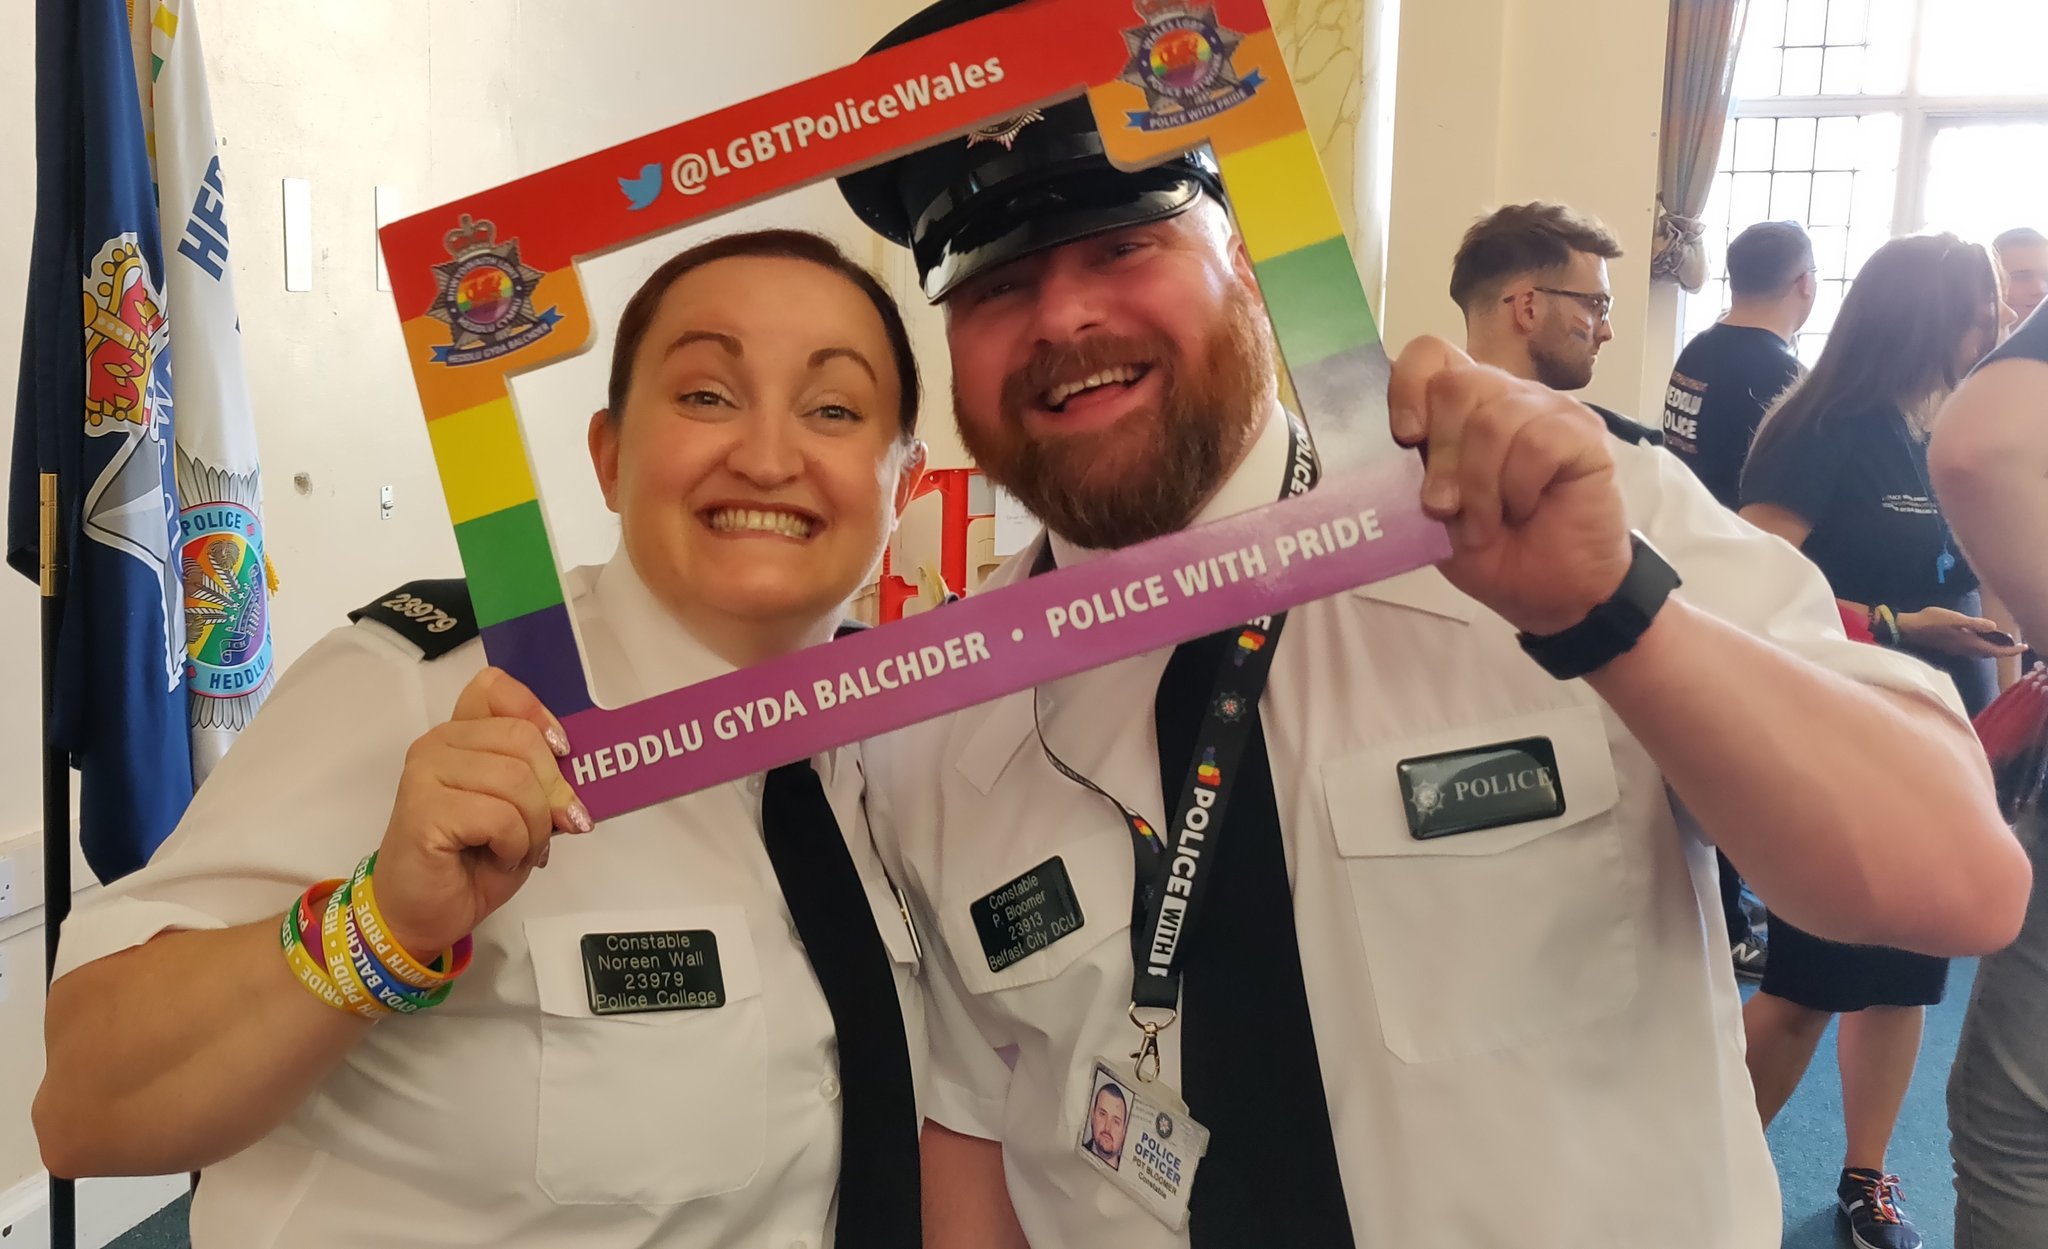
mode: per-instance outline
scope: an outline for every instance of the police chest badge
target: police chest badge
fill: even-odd
[[[1396,768],[1412,838],[1424,840],[1561,816],[1567,807],[1554,749],[1548,738],[1527,738],[1399,761]]]
[[[1245,36],[1219,24],[1213,4],[1190,0],[1133,0],[1133,7],[1146,25],[1122,32],[1130,57],[1119,79],[1143,90],[1149,108],[1127,113],[1129,127],[1153,132],[1207,120],[1251,98],[1264,84],[1260,70],[1240,78],[1231,60]]]

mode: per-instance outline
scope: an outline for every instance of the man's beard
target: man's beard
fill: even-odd
[[[1027,365],[1005,381],[996,420],[966,413],[956,380],[955,402],[963,444],[987,476],[1013,495],[1054,532],[1083,548],[1112,550],[1183,529],[1234,468],[1274,395],[1273,357],[1262,310],[1250,293],[1236,288],[1193,361],[1185,360],[1170,339],[1095,335],[1059,347],[1042,346]],[[1059,381],[1129,364],[1148,364],[1164,384],[1159,405],[1129,413],[1105,429],[1035,440],[1024,433],[1023,414]]]
[[[1568,392],[1580,390],[1591,383],[1595,361],[1591,358],[1570,357],[1531,345],[1530,356],[1537,381],[1554,390]]]

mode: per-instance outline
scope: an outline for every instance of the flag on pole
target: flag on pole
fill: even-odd
[[[161,206],[166,293],[177,349],[175,451],[193,779],[200,784],[253,716],[274,683],[258,449],[235,302],[226,199],[193,0],[131,0],[134,44],[147,52],[143,111]]]
[[[80,838],[90,867],[103,882],[138,868],[174,826],[191,793],[179,515],[175,492],[169,333],[161,240],[123,0],[36,0],[37,207],[15,424],[6,543],[8,563],[33,578],[39,570],[38,476],[58,474],[60,538],[68,566],[61,632],[56,648],[57,705],[44,733],[81,771]]]

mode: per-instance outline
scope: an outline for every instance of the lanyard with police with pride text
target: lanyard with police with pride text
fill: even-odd
[[[1134,847],[1135,873],[1131,936],[1134,970],[1130,1017],[1142,1033],[1141,1047],[1133,1056],[1136,1076],[1147,1081],[1159,1075],[1158,1033],[1177,1019],[1181,977],[1178,956],[1211,878],[1207,869],[1222,829],[1231,793],[1287,615],[1283,613],[1249,622],[1239,630],[1234,650],[1218,664],[1211,695],[1177,802],[1171,807],[1167,841],[1140,814],[1059,759],[1038,732],[1044,755],[1062,775],[1115,804],[1125,820]],[[1306,429],[1288,413],[1289,447],[1287,475],[1281,498],[1295,497],[1313,488],[1320,476],[1320,463]],[[1044,571],[1052,562],[1049,542],[1033,573]],[[1163,1022],[1140,1011],[1168,1013]]]

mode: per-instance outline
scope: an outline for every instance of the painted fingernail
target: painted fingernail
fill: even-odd
[[[556,757],[565,757],[570,754],[571,748],[565,733],[558,725],[551,725],[544,730],[544,738]]]
[[[580,834],[593,832],[594,824],[585,806],[578,800],[572,800],[567,809],[567,815],[576,832]]]

